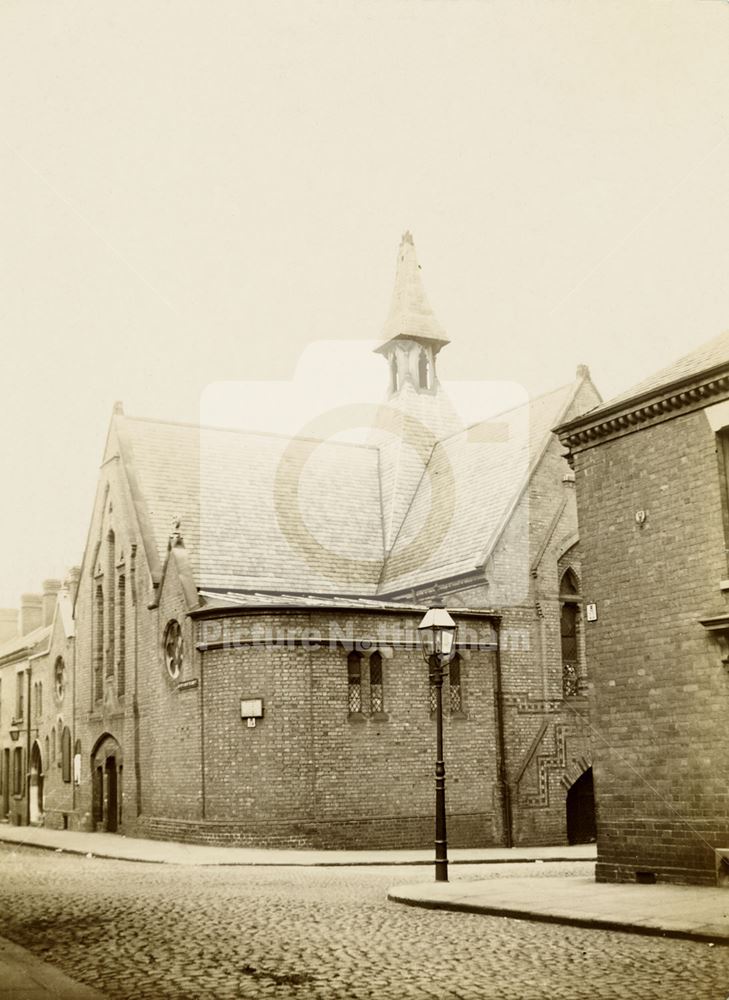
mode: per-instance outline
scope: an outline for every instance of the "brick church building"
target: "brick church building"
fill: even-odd
[[[32,822],[170,839],[235,844],[355,848],[430,845],[432,838],[434,734],[433,693],[414,630],[436,593],[444,599],[459,625],[459,646],[445,690],[449,841],[455,846],[580,842],[595,836],[574,477],[552,428],[601,402],[583,366],[573,382],[474,426],[462,427],[438,379],[438,356],[449,343],[426,299],[412,238],[406,233],[398,251],[395,290],[381,345],[384,402],[373,415],[367,443],[217,429],[128,417],[117,405],[110,423],[81,570],[61,592],[75,608],[71,624],[57,614],[44,662],[24,660],[11,640],[0,648],[2,691],[21,677],[30,690],[46,670],[41,713],[26,701],[2,718],[2,748],[19,749],[19,774],[36,773]],[[32,784],[0,771],[17,822],[31,814],[20,807]],[[61,708],[65,743],[54,772]],[[53,681],[59,657],[65,666],[60,683]],[[13,743],[5,724],[19,728]]]
[[[583,569],[583,595],[587,603],[586,643],[592,689],[591,710],[594,727],[595,783],[598,795],[598,881],[721,883],[729,881],[729,787],[727,783],[729,680],[729,333],[725,333],[621,396],[561,426],[560,437],[570,449],[576,476]]]

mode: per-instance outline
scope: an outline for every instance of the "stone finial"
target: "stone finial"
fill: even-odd
[[[115,401],[113,405],[113,415],[123,416],[124,412],[123,401]]]
[[[576,370],[576,377],[579,379],[585,379],[590,377],[590,372],[589,367],[585,364],[578,364]]]

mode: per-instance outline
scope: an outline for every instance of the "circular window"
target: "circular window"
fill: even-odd
[[[171,620],[166,626],[163,643],[165,662],[167,670],[171,678],[176,679],[180,675],[183,659],[183,640],[181,626],[177,620]]]
[[[54,680],[56,697],[60,701],[62,700],[65,692],[66,679],[65,674],[65,665],[62,657],[59,656],[55,662],[54,675]]]

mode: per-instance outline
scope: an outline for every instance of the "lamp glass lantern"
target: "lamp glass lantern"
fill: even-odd
[[[457,629],[456,623],[443,605],[436,605],[428,610],[417,628],[421,637],[421,647],[426,662],[430,661],[431,657],[435,656],[441,665],[447,663],[454,657],[456,650],[455,642]]]

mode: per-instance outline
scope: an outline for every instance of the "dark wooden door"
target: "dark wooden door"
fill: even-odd
[[[117,778],[116,759],[110,756],[106,761],[107,795],[107,803],[106,830],[109,832],[116,832],[118,827],[118,811]]]

